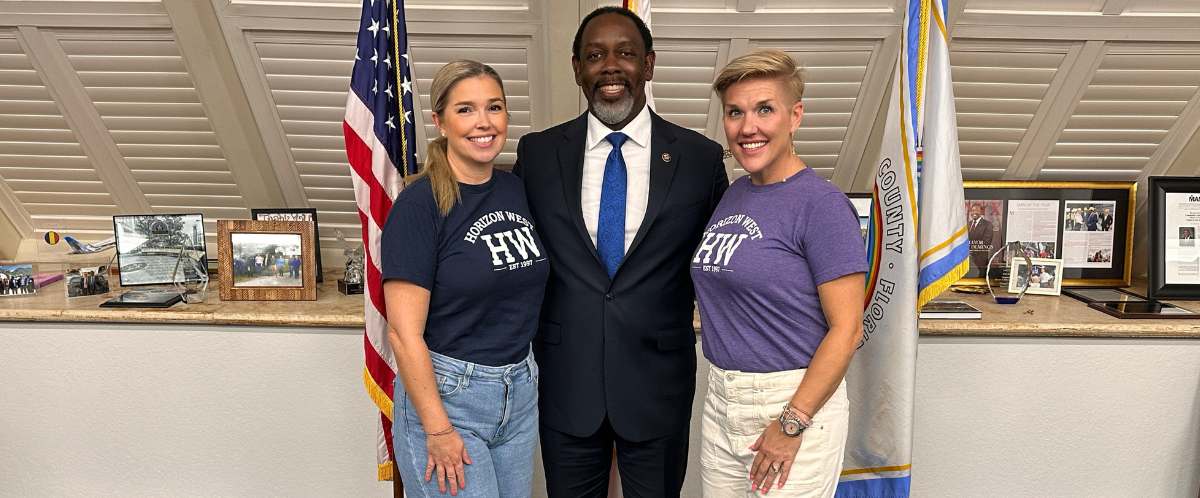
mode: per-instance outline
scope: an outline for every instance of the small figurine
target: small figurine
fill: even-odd
[[[352,249],[340,229],[335,229],[335,233],[339,243],[343,248],[346,258],[346,266],[344,278],[339,279],[339,291],[346,295],[359,294],[363,293],[363,288],[365,252],[364,246],[360,244],[358,248]]]

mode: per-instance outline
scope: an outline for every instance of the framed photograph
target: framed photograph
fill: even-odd
[[[316,300],[316,271],[313,224],[306,221],[271,221],[219,220],[217,224],[218,234],[218,259],[221,300]]]
[[[1128,286],[1130,282],[1136,193],[1136,182],[966,181],[964,185],[970,263],[968,272],[958,283],[969,285],[983,285],[987,274],[997,279],[1010,269],[1013,259],[1010,250],[989,265],[992,253],[1011,242],[1018,242],[1025,256],[1039,259],[1062,260],[1053,277],[1056,287]],[[1031,287],[1029,293],[1044,293],[1045,288]]]
[[[323,282],[323,270],[321,252],[320,235],[316,208],[295,208],[293,209],[251,209],[251,219],[258,221],[311,221],[313,225],[314,251],[316,266],[316,281],[319,283]]]
[[[1151,299],[1200,300],[1200,249],[1195,242],[1197,231],[1200,227],[1200,177],[1149,177],[1149,206],[1148,220],[1150,224],[1148,266],[1148,282],[1147,297]]]
[[[1008,291],[1012,293],[1019,293],[1025,285],[1025,279],[1029,278],[1029,285],[1026,294],[1052,295],[1060,295],[1062,280],[1060,276],[1062,272],[1062,261],[1057,259],[1035,258],[1028,259],[1033,268],[1027,272],[1025,267],[1027,265],[1024,258],[1018,259],[1014,258],[1009,274],[1018,276],[1010,279]]]
[[[0,297],[5,297],[36,294],[37,286],[35,279],[36,274],[33,263],[13,263],[15,264],[0,265]]]
[[[867,237],[871,211],[872,207],[872,195],[868,193],[851,193],[846,194],[849,198],[855,209],[857,214],[862,235],[865,243]]]
[[[106,294],[110,291],[109,278],[109,265],[91,267],[71,268],[64,272],[65,285],[68,298]]]
[[[207,258],[203,218],[202,214],[170,214],[166,215],[119,215],[113,217],[120,286],[167,284],[178,282],[197,282],[207,278]]]

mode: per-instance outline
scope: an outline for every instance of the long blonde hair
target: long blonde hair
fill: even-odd
[[[406,185],[424,177],[429,177],[433,195],[442,216],[446,216],[455,205],[462,201],[457,179],[452,170],[447,155],[448,138],[442,136],[431,141],[427,150],[424,167],[420,173],[407,177]],[[455,84],[465,79],[480,76],[491,77],[499,86],[503,97],[504,87],[500,76],[492,67],[476,61],[461,59],[445,65],[436,73],[431,83],[430,92],[433,112],[443,119],[449,93]]]

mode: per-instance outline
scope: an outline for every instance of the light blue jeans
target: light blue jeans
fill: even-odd
[[[431,352],[437,387],[450,422],[462,438],[472,463],[464,466],[466,488],[457,491],[457,498],[524,498],[530,496],[538,427],[538,368],[531,352],[521,363],[497,367],[474,364]],[[427,463],[426,433],[398,375],[395,382],[395,400],[393,434],[396,459],[407,496],[411,498],[450,496],[450,489],[442,493],[434,476],[428,483],[424,479]]]

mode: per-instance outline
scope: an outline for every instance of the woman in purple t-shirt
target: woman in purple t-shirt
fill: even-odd
[[[717,206],[692,261],[691,270],[701,317],[704,355],[712,364],[703,416],[702,477],[704,497],[745,497],[747,489],[792,497],[832,497],[838,481],[848,429],[848,402],[843,378],[861,336],[866,253],[856,213],[847,196],[808,167],[793,151],[792,137],[802,119],[804,74],[788,54],[778,50],[761,50],[734,59],[721,72],[712,87],[722,99],[724,128],[733,156],[749,174],[732,183]]]

